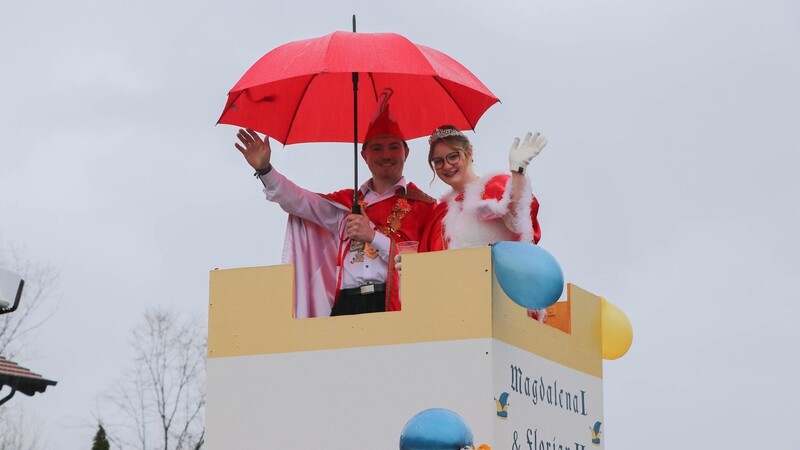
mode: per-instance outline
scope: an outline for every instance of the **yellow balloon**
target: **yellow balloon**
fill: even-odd
[[[627,353],[631,345],[633,336],[633,331],[630,321],[626,315],[621,309],[609,302],[604,298],[600,296],[601,304],[601,325],[602,347],[602,358],[609,360],[618,359]]]

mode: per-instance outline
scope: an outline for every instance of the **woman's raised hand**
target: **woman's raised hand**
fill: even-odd
[[[510,171],[523,174],[533,158],[535,158],[547,144],[547,139],[538,132],[534,133],[528,132],[520,146],[520,138],[515,138],[512,144],[509,154]]]

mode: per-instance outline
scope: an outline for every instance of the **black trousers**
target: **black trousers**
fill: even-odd
[[[386,291],[381,291],[368,294],[349,294],[340,293],[339,297],[332,309],[331,316],[359,314],[385,311],[386,295]]]

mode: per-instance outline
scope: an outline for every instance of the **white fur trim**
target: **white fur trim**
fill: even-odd
[[[520,235],[520,242],[533,242],[534,238],[533,222],[531,216],[531,209],[533,197],[531,181],[526,177],[524,177],[525,181],[522,191],[520,195],[520,200],[516,206],[515,210],[514,219],[515,225],[513,229]]]
[[[452,191],[444,195],[441,200],[448,204],[448,212],[443,221],[446,235],[450,239],[449,248],[453,249],[486,245],[501,241],[518,240],[528,242],[533,242],[533,227],[530,215],[531,208],[532,190],[529,180],[525,178],[526,182],[519,202],[514,211],[510,210],[512,183],[507,182],[501,199],[482,199],[486,184],[501,173],[488,174],[473,182],[468,184],[464,192],[464,199],[460,202],[456,201],[457,193]]]

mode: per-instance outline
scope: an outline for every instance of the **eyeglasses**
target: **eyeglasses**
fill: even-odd
[[[438,170],[444,167],[445,159],[449,164],[454,165],[460,161],[461,157],[461,151],[455,151],[448,154],[443,158],[434,158],[430,160],[434,168]]]

